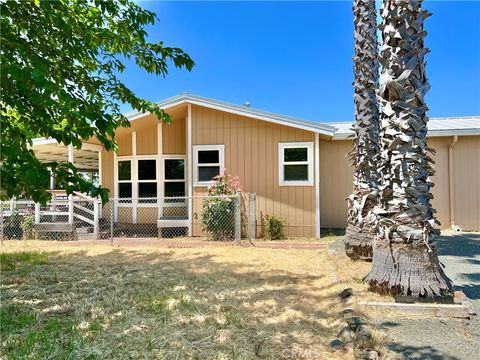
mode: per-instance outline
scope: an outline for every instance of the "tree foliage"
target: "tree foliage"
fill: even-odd
[[[167,47],[162,42],[156,43],[149,42],[146,28],[158,20],[154,13],[144,9],[129,0],[108,1],[100,0],[81,1],[73,0],[37,1],[11,1],[1,2],[1,117],[0,177],[1,185],[0,195],[2,199],[21,196],[30,197],[35,201],[46,202],[50,196],[44,189],[48,188],[51,167],[59,184],[69,191],[78,190],[89,193],[93,196],[101,196],[104,201],[108,198],[108,190],[95,186],[82,178],[74,166],[63,162],[39,163],[30,147],[34,137],[50,137],[65,145],[73,144],[76,148],[81,148],[82,141],[94,137],[98,139],[106,150],[116,150],[115,129],[119,127],[128,127],[129,123],[120,110],[121,103],[128,104],[135,110],[154,113],[162,121],[170,123],[170,116],[153,103],[139,97],[121,81],[120,75],[125,69],[127,60],[134,60],[137,66],[152,74],[166,76],[170,65],[191,70],[194,64],[191,58],[179,48]]]

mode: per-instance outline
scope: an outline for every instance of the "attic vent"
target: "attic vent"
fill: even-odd
[[[248,107],[252,106],[251,105],[251,103],[247,101],[246,100],[243,104],[243,106]]]

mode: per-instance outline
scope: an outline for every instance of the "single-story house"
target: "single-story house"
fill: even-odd
[[[174,196],[193,196],[205,194],[215,175],[222,174],[224,169],[240,178],[242,193],[256,192],[256,204],[257,220],[267,213],[287,217],[287,234],[292,237],[318,237],[322,228],[342,228],[346,226],[346,198],[352,190],[352,169],[346,156],[352,147],[351,122],[332,122],[316,123],[189,94],[181,94],[159,102],[160,106],[170,114],[173,120],[172,125],[162,124],[153,114],[131,113],[127,115],[132,127],[118,129],[116,135],[119,147],[117,153],[105,151],[95,139],[86,142],[81,150],[66,150],[50,139],[35,140],[33,147],[39,158],[48,161],[69,158],[80,168],[98,174],[98,180],[102,186],[109,188],[111,197],[115,199]],[[430,119],[428,145],[436,150],[436,171],[433,203],[443,229],[455,225],[464,230],[480,230],[480,116]],[[144,204],[120,201],[114,220],[133,223],[145,221],[136,210]],[[262,234],[261,221],[257,221],[257,235]],[[187,215],[192,222],[192,209]]]

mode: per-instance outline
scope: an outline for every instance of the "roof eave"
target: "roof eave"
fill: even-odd
[[[221,111],[225,111],[239,115],[255,118],[261,120],[301,129],[333,137],[335,129],[329,125],[312,123],[298,119],[283,116],[245,107],[245,108],[227,103],[196,96],[182,94],[167,99],[157,103],[161,108],[166,110],[184,103],[188,103]],[[149,114],[147,113],[133,112],[125,115],[130,122]]]

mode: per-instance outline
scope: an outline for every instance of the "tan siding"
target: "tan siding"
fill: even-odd
[[[114,153],[111,151],[102,151],[102,181],[101,186],[110,190],[110,194],[109,195],[111,199],[115,196],[114,191],[114,160],[113,162],[114,157]]]
[[[136,131],[136,135],[137,155],[157,155],[157,126],[155,125]]]
[[[480,136],[467,136],[463,137],[459,137],[457,144],[453,148],[453,154],[454,185],[455,223],[464,230],[480,230]]]
[[[116,139],[118,146],[118,150],[117,154],[120,156],[127,156],[132,155],[132,139],[131,132],[126,132],[125,134],[121,136]]]
[[[271,214],[288,217],[288,222],[287,232],[289,236],[306,236],[311,237],[315,235],[315,186],[295,187],[279,187],[278,182],[278,142],[314,141],[314,134],[309,132],[288,127],[264,122],[254,119],[221,112],[192,105],[192,140],[194,145],[201,144],[225,144],[225,166],[230,174],[240,176],[242,190],[245,199],[247,192],[255,192],[257,196],[257,216],[260,224],[260,216]],[[194,195],[206,193],[206,188],[201,187],[194,187]],[[196,205],[194,211],[198,211],[201,204]],[[195,226],[194,233],[198,233],[199,227]]]
[[[352,190],[352,169],[349,165],[349,161],[345,156],[352,148],[352,141],[334,141],[330,142],[324,141],[320,141],[320,162],[321,216],[321,228],[343,228],[346,224],[346,214],[347,208],[345,199]]]
[[[182,155],[186,154],[186,122],[184,118],[173,119],[172,124],[163,124],[162,132],[163,134],[163,154],[173,154]]]
[[[346,224],[346,198],[352,190],[352,169],[345,155],[352,149],[352,141],[320,141],[321,218],[321,228],[343,228]],[[461,136],[453,149],[454,175],[455,223],[465,230],[480,230],[480,136]],[[435,162],[436,175],[431,178],[435,185],[432,189],[433,199],[432,204],[437,211],[436,217],[441,223],[441,228],[445,229],[450,227],[449,187],[448,166],[448,147],[453,137],[437,137],[428,139],[429,146],[435,150],[436,154],[432,156]]]
[[[437,220],[441,222],[441,228],[446,228],[450,227],[449,210],[449,197],[448,152],[448,146],[451,142],[451,138],[438,137],[440,138],[432,138],[428,139],[428,146],[433,149],[435,149],[436,154],[433,157],[435,164],[434,166],[436,174],[431,178],[434,185],[432,189],[433,200],[432,201],[432,205],[436,211]]]

